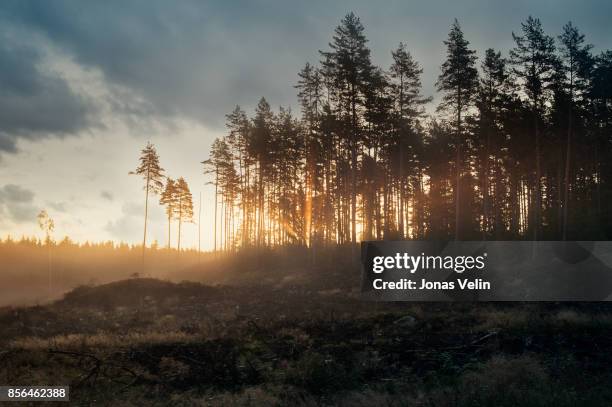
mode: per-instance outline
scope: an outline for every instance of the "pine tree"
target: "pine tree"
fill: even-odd
[[[398,174],[400,178],[399,205],[399,223],[400,237],[404,236],[404,225],[406,177],[405,168],[406,157],[411,158],[409,163],[415,171],[418,166],[414,159],[416,155],[416,129],[419,121],[425,114],[424,105],[431,101],[432,97],[424,97],[421,93],[421,76],[423,70],[406,49],[405,45],[400,42],[398,48],[392,52],[393,63],[390,68],[389,75],[392,80],[390,91],[394,101],[396,116],[396,124],[395,129],[398,134],[399,152],[399,163]],[[417,178],[421,175],[415,172]]]
[[[584,43],[584,36],[570,21],[563,27],[563,31],[559,38],[561,45],[561,60],[563,64],[563,78],[568,101],[567,121],[567,132],[564,179],[562,233],[562,239],[566,241],[568,229],[569,198],[572,149],[572,138],[574,130],[575,104],[577,102],[581,103],[588,88],[592,65],[592,59],[590,52],[592,45]]]
[[[227,138],[227,142],[230,148],[233,152],[234,158],[237,162],[238,168],[239,187],[237,191],[239,198],[238,198],[242,213],[240,229],[241,239],[242,246],[248,246],[251,241],[250,228],[251,226],[250,221],[252,217],[252,206],[250,205],[252,198],[249,188],[253,163],[253,158],[248,153],[248,147],[250,142],[251,126],[248,118],[245,112],[237,105],[234,110],[226,116],[226,126],[229,131]]]
[[[322,79],[319,70],[308,63],[304,67],[298,74],[300,79],[295,87],[298,91],[298,96],[302,109],[303,118],[306,124],[305,143],[306,164],[305,181],[305,213],[304,238],[308,246],[312,245],[311,239],[316,232],[316,228],[313,228],[320,216],[320,204],[318,210],[315,212],[313,202],[318,202],[317,195],[323,195],[323,192],[317,190],[322,183],[318,178],[320,172],[318,166],[323,163],[318,162],[321,157],[320,153],[321,147],[320,143],[319,124],[320,114],[323,104],[323,97],[322,93],[323,89]]]
[[[592,78],[588,93],[593,115],[591,126],[591,131],[594,139],[592,156],[596,157],[594,172],[597,181],[595,193],[595,211],[597,215],[597,220],[602,230],[608,233],[612,230],[612,207],[606,203],[612,201],[612,141],[610,137],[612,130],[612,49],[600,53],[595,59],[595,64],[592,74]],[[603,238],[609,239],[612,234],[604,235]]]
[[[45,234],[45,243],[47,247],[48,259],[48,286],[49,294],[51,297],[52,285],[52,269],[51,246],[52,240],[51,235],[55,228],[55,223],[46,210],[42,210],[37,216],[38,223],[39,227]]]
[[[168,249],[172,248],[171,247],[171,224],[172,220],[175,216],[176,208],[178,204],[177,199],[177,186],[175,181],[171,178],[167,176],[165,186],[163,191],[160,196],[160,204],[165,206],[166,214],[168,218]]]
[[[502,113],[508,97],[509,89],[508,79],[509,77],[506,66],[506,60],[502,57],[500,52],[496,52],[492,49],[487,49],[481,67],[482,71],[476,105],[478,109],[478,134],[476,142],[480,150],[479,165],[480,188],[482,200],[482,212],[481,223],[482,235],[485,240],[492,229],[499,238],[503,224],[499,207],[502,205],[503,188],[501,182],[502,172],[500,168],[501,153],[505,146],[502,126],[503,120]]]
[[[309,130],[313,133],[316,129],[316,125],[320,111],[323,105],[323,85],[321,75],[318,69],[307,62],[303,69],[298,73],[299,79],[295,88],[298,89],[298,99],[301,105],[304,117],[309,123]]]
[[[252,121],[252,130],[249,147],[249,152],[254,158],[257,168],[257,177],[256,190],[257,198],[256,211],[257,215],[256,224],[256,241],[258,246],[266,245],[265,215],[266,205],[265,199],[266,189],[272,170],[271,161],[271,152],[272,128],[274,121],[274,115],[268,102],[262,97],[258,104],[255,112],[255,116]]]
[[[514,66],[513,72],[522,83],[523,89],[530,101],[533,119],[535,152],[535,181],[533,187],[534,198],[530,215],[534,241],[538,240],[541,234],[542,212],[542,164],[541,141],[541,122],[546,100],[550,97],[551,89],[556,63],[554,39],[544,33],[540,20],[529,16],[525,23],[522,23],[522,36],[511,34],[517,46],[510,51],[511,62]]]
[[[321,53],[324,58],[321,64],[332,77],[329,82],[333,84],[340,99],[340,114],[348,119],[348,144],[350,155],[350,233],[352,243],[357,242],[356,227],[357,205],[357,178],[358,154],[361,132],[358,111],[364,104],[366,91],[372,71],[372,65],[370,59],[370,50],[367,46],[367,40],[364,33],[364,27],[358,17],[352,12],[345,16],[341,23],[335,30],[332,42],[329,44],[331,51]]]
[[[353,242],[359,231],[361,239],[410,238],[473,238],[480,232],[483,239],[562,238],[562,225],[566,236],[579,236],[570,226],[584,220],[585,228],[597,228],[603,236],[611,230],[612,213],[604,203],[612,199],[612,148],[609,135],[612,121],[612,52],[604,52],[592,62],[581,35],[573,26],[565,26],[558,59],[552,38],[544,34],[539,20],[529,17],[507,61],[501,53],[488,49],[482,59],[480,80],[475,67],[476,58],[456,21],[445,44],[448,52],[437,85],[444,96],[438,110],[446,114],[426,121],[423,106],[430,100],[421,95],[421,70],[403,45],[392,51],[393,63],[387,72],[371,63],[363,26],[353,14],[348,14],[336,30],[329,50],[322,53],[321,67],[306,65],[298,74],[297,93],[303,111],[300,121],[295,119],[288,108],[274,112],[262,97],[252,118],[238,107],[227,116],[228,135],[214,142],[205,170],[212,175],[220,217],[215,216],[215,240],[220,229],[221,248],[294,244],[310,246],[315,242],[342,244]]]
[[[460,239],[460,223],[462,212],[461,197],[463,193],[460,189],[463,174],[462,151],[464,142],[463,137],[463,116],[473,104],[478,82],[478,75],[475,65],[476,58],[475,51],[468,48],[469,43],[465,38],[458,22],[455,18],[447,39],[444,43],[447,47],[447,58],[441,67],[441,73],[437,82],[437,90],[444,92],[443,98],[438,110],[448,112],[454,117],[456,158],[455,163],[456,178],[455,191],[455,240]]]
[[[175,215],[178,222],[178,238],[177,249],[180,253],[181,243],[181,228],[183,222],[193,222],[193,203],[192,196],[187,183],[183,177],[180,177],[176,182],[176,202]]]
[[[422,88],[421,77],[423,70],[418,63],[407,50],[405,45],[400,42],[398,48],[392,52],[393,62],[389,70],[390,76],[394,81],[391,87],[392,94],[395,101],[396,109],[401,120],[407,120],[409,126],[413,126],[416,120],[424,116],[425,111],[423,106],[431,101],[432,97],[424,97],[421,93]]]
[[[144,188],[145,192],[145,206],[144,227],[142,253],[142,257],[143,269],[144,267],[144,262],[146,245],[148,214],[148,202],[150,193],[159,194],[163,187],[163,175],[164,169],[160,166],[159,157],[155,148],[154,145],[148,142],[145,148],[141,151],[140,164],[135,170],[128,174],[142,176],[145,182]]]
[[[214,236],[213,251],[217,252],[217,238],[218,234],[217,227],[218,220],[219,186],[219,178],[220,168],[222,164],[221,161],[221,139],[216,138],[212,145],[210,153],[210,158],[201,162],[204,166],[204,174],[213,174],[213,180],[207,184],[212,184],[215,186],[214,211]]]

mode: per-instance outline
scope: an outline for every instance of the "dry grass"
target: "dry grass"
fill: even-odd
[[[207,288],[186,284],[177,285],[138,279],[78,291],[66,300],[49,306],[26,309],[8,309],[0,314],[4,338],[0,348],[0,381],[14,383],[69,383],[75,386],[74,398],[84,404],[109,400],[107,405],[256,406],[419,406],[423,407],[544,406],[567,407],[576,405],[607,406],[612,398],[608,369],[612,362],[608,329],[612,326],[612,311],[600,304],[399,304],[365,303],[344,298],[332,289],[296,287],[284,292],[268,288],[232,287]],[[97,358],[103,363],[99,376],[89,376]],[[116,367],[124,365],[143,379],[134,383],[132,374]],[[117,404],[116,389],[128,385]],[[137,297],[147,299],[145,303],[130,300]]]
[[[109,348],[128,346],[136,346],[142,344],[185,343],[198,341],[203,339],[201,335],[194,335],[179,331],[170,331],[168,332],[142,332],[123,334],[100,333],[92,334],[74,334],[60,335],[49,338],[31,337],[27,337],[19,338],[9,342],[8,349],[25,349],[30,350],[56,348],[66,349]]]
[[[575,326],[597,325],[606,327],[608,326],[612,326],[612,314],[608,313],[602,313],[594,314],[572,310],[562,310],[554,315],[553,320],[558,324],[574,325]]]
[[[580,311],[573,309],[561,309],[557,311],[548,313],[544,313],[530,305],[523,308],[501,309],[491,309],[479,311],[475,316],[479,322],[474,329],[485,331],[492,330],[501,330],[525,328],[528,325],[536,326],[560,327],[601,326],[612,326],[612,314],[608,313],[593,313]]]
[[[478,365],[475,369],[462,374],[454,385],[435,389],[427,395],[425,405],[438,407],[487,406],[505,407],[516,406],[556,406],[556,397],[549,374],[537,359],[528,355],[518,357],[496,356],[485,362]]]
[[[503,310],[505,309],[491,309],[489,310],[485,310],[479,313],[478,318],[480,322],[476,327],[476,330],[486,331],[504,329],[513,328],[525,325],[530,318],[530,314],[529,310],[513,309]]]

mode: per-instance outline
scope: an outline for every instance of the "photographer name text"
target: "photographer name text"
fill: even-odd
[[[372,273],[381,274],[387,271],[401,271],[413,274],[420,272],[428,272],[445,271],[460,274],[467,272],[481,272],[485,269],[487,253],[477,256],[452,256],[426,255],[422,253],[418,255],[411,255],[407,253],[397,253],[393,256],[377,256],[372,259]],[[464,278],[448,279],[444,281],[434,281],[424,278],[419,279],[411,278],[396,278],[389,282],[383,278],[375,278],[372,282],[373,288],[379,290],[491,290],[491,282],[481,278]]]

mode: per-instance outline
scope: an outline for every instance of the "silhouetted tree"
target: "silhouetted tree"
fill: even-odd
[[[487,49],[481,67],[480,83],[476,103],[478,109],[477,132],[475,143],[479,149],[479,186],[482,202],[481,227],[483,239],[487,239],[488,234],[493,230],[498,238],[505,227],[501,209],[504,205],[505,196],[503,179],[504,175],[502,166],[504,158],[503,153],[507,146],[505,145],[507,129],[504,128],[504,110],[507,106],[510,91],[509,76],[506,65],[506,60],[502,57],[500,52],[496,52],[492,49]]]
[[[455,187],[455,240],[460,238],[460,224],[462,213],[461,200],[462,192],[460,187],[463,174],[462,149],[465,142],[463,138],[464,134],[462,126],[462,115],[472,107],[478,83],[478,75],[475,65],[476,58],[475,51],[468,49],[469,43],[465,38],[457,20],[455,20],[452,26],[447,39],[444,43],[447,47],[447,58],[441,67],[441,73],[438,79],[437,86],[438,90],[444,92],[441,104],[438,109],[442,111],[447,111],[454,117],[456,158],[455,163],[456,178]]]
[[[47,247],[48,267],[48,283],[49,295],[51,295],[52,285],[52,273],[51,242],[51,235],[55,228],[55,223],[46,210],[42,210],[37,216],[38,224],[40,228],[45,234],[45,243]]]
[[[566,240],[567,236],[568,224],[569,196],[571,180],[570,179],[572,159],[572,139],[575,124],[574,119],[576,108],[582,111],[582,106],[575,106],[576,104],[583,105],[585,94],[588,90],[592,66],[592,59],[590,52],[592,45],[584,43],[584,36],[570,21],[563,27],[563,31],[559,38],[561,46],[562,75],[564,90],[567,95],[567,133],[565,163],[563,198],[562,239]]]
[[[522,87],[530,102],[532,111],[533,121],[535,160],[535,177],[532,188],[532,194],[536,196],[532,200],[530,214],[530,226],[532,227],[534,240],[538,240],[541,234],[542,191],[541,123],[546,101],[551,97],[551,86],[554,76],[557,59],[554,53],[555,49],[553,38],[544,33],[540,20],[529,16],[525,23],[522,23],[522,35],[512,34],[516,47],[510,50],[510,55],[514,68],[513,72],[521,82]]]
[[[226,115],[226,126],[229,131],[227,138],[228,145],[233,152],[233,158],[238,167],[239,186],[237,190],[240,207],[243,214],[241,218],[240,231],[240,237],[242,246],[248,246],[251,242],[251,236],[252,220],[254,216],[252,207],[253,197],[252,192],[249,187],[252,177],[252,167],[254,163],[253,157],[249,155],[248,147],[249,149],[251,130],[251,124],[245,112],[237,105],[234,110],[230,114]]]
[[[431,238],[481,238],[485,239],[556,238],[590,236],[588,227],[604,235],[612,230],[612,212],[605,203],[612,198],[612,139],[610,135],[612,116],[612,53],[608,51],[593,59],[580,34],[571,24],[564,27],[559,55],[537,19],[530,17],[523,25],[508,59],[492,48],[485,51],[478,76],[476,56],[455,20],[445,44],[447,53],[437,85],[443,96],[437,111],[444,114],[427,116],[424,107],[431,99],[422,96],[420,76],[423,71],[402,43],[392,53],[393,62],[387,72],[372,63],[362,23],[350,12],[336,28],[328,51],[322,51],[320,66],[306,64],[298,74],[297,90],[302,116],[297,119],[287,107],[273,111],[264,97],[260,100],[251,118],[238,106],[227,117],[228,134],[214,142],[204,169],[214,178],[216,209],[220,206],[220,217],[215,216],[215,243],[220,229],[221,243],[214,248],[230,249],[249,246],[343,244],[362,239]],[[580,232],[569,226],[581,224]]]
[[[140,162],[139,166],[133,171],[130,174],[142,176],[145,182],[144,188],[145,192],[145,205],[144,228],[142,254],[143,268],[144,266],[144,262],[146,245],[148,213],[148,201],[150,193],[159,194],[163,187],[164,169],[160,166],[159,157],[155,148],[154,145],[148,142],[145,148],[141,151]]]
[[[365,94],[371,77],[372,67],[370,60],[370,52],[364,32],[364,28],[359,18],[352,12],[345,16],[341,23],[335,30],[332,41],[329,45],[332,50],[325,52],[321,51],[323,58],[322,65],[326,68],[326,72],[332,76],[329,80],[339,98],[338,112],[341,117],[346,118],[346,133],[350,158],[350,240],[354,244],[357,240],[356,228],[357,206],[357,188],[358,154],[361,131],[358,110],[365,104]]]
[[[322,190],[323,184],[321,174],[325,164],[322,161],[319,127],[320,114],[323,104],[323,87],[321,75],[318,69],[307,63],[302,70],[298,73],[299,79],[296,86],[304,120],[306,124],[305,142],[304,142],[306,166],[305,173],[304,231],[304,238],[309,246],[312,244],[311,239],[317,232],[317,227],[312,234],[313,226],[319,225],[322,215],[322,206],[321,197],[326,193]]]
[[[165,186],[160,196],[160,204],[166,207],[165,209],[168,221],[168,249],[172,248],[171,247],[171,224],[172,220],[175,216],[176,211],[178,203],[177,190],[177,186],[175,182],[171,177],[167,177]]]
[[[420,186],[422,174],[418,158],[418,150],[419,138],[417,128],[420,120],[425,114],[424,105],[433,99],[429,97],[424,97],[421,93],[421,75],[423,71],[407,50],[404,44],[400,42],[398,48],[392,52],[393,63],[390,68],[389,75],[392,80],[390,90],[394,103],[395,113],[395,129],[399,146],[398,168],[399,186],[399,223],[400,237],[404,236],[405,231],[404,221],[406,209],[405,205],[406,197],[406,189],[408,182],[408,176],[405,169],[407,163],[412,171],[411,177],[415,195],[420,194]],[[415,208],[419,212],[423,208]]]
[[[176,182],[176,203],[175,214],[178,221],[178,238],[177,249],[180,253],[181,237],[181,227],[183,222],[193,222],[193,204],[192,195],[186,182],[182,176]]]
[[[612,200],[612,139],[610,135],[612,131],[612,51],[608,50],[600,53],[595,59],[595,64],[592,75],[591,85],[588,92],[593,117],[591,127],[593,133],[592,154],[595,159],[595,166],[594,171],[596,180],[595,201],[595,210],[598,224],[603,223],[603,229],[607,233],[601,237],[608,240],[612,235],[612,206],[605,204]]]

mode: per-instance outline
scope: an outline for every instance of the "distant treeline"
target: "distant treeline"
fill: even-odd
[[[578,29],[569,22],[557,38],[547,35],[538,19],[530,17],[513,34],[514,46],[506,57],[492,48],[477,57],[456,20],[444,42],[448,55],[442,63],[436,87],[442,96],[435,115],[426,115],[425,106],[432,100],[420,90],[422,69],[402,42],[392,53],[393,63],[387,70],[372,64],[363,25],[352,12],[342,20],[317,65],[305,64],[296,86],[303,114],[296,118],[288,108],[273,112],[263,97],[251,118],[238,106],[227,117],[228,135],[213,142],[210,158],[204,164],[214,180],[216,196],[215,245],[217,249],[249,246],[339,244],[371,239],[433,238],[450,239],[607,239],[612,235],[612,50],[595,54]]]
[[[87,284],[99,284],[132,277],[151,276],[159,278],[172,278],[180,271],[197,265],[199,261],[206,262],[211,255],[193,250],[182,250],[179,255],[177,250],[158,247],[155,243],[148,248],[144,268],[142,261],[142,246],[110,242],[98,243],[76,243],[67,238],[57,242],[52,240],[44,241],[32,238],[22,238],[18,240],[7,238],[0,241],[0,306],[10,304],[46,301],[51,298],[58,298],[65,292],[77,286]]]

